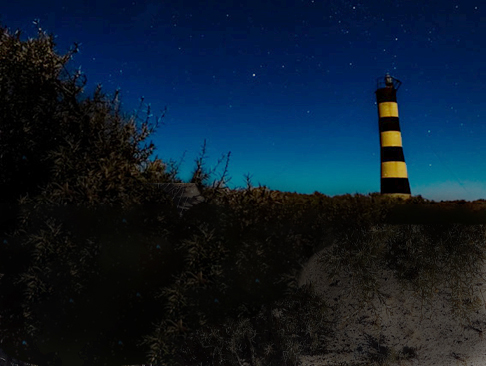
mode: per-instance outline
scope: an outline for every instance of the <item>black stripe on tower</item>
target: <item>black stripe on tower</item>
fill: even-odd
[[[391,193],[398,193],[411,194],[411,192],[408,178],[382,178],[381,181],[381,192],[382,194]]]
[[[377,101],[378,104],[384,102],[397,102],[396,93],[396,89],[392,88],[381,88],[376,91]]]
[[[381,150],[382,155],[381,156],[381,160],[382,162],[393,161],[398,161],[405,162],[404,156],[403,149],[402,147],[398,147],[392,146],[394,147],[382,147]]]
[[[379,118],[379,126],[380,132],[393,131],[400,131],[399,118],[397,117],[383,117]]]

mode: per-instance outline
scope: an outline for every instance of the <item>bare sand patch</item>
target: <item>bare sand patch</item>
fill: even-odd
[[[486,306],[483,295],[486,291],[486,264],[483,268],[482,275],[473,283],[474,295],[481,299],[481,308],[469,315],[469,322],[451,314],[450,290],[438,288],[430,304],[423,302],[411,290],[403,289],[395,278],[391,270],[384,269],[377,273],[379,289],[383,296],[381,300],[376,296],[360,310],[361,301],[352,285],[352,274],[340,272],[334,280],[329,279],[329,273],[318,261],[330,248],[329,246],[313,256],[302,270],[299,280],[299,287],[311,281],[317,294],[322,297],[331,306],[333,318],[336,322],[335,335],[329,342],[327,354],[316,356],[301,356],[302,366],[349,365],[365,364],[370,355],[376,355],[377,359],[392,352],[408,354],[414,353],[414,357],[407,360],[389,362],[388,365],[399,366],[417,365],[424,366],[441,365],[439,366],[453,365],[486,366],[486,341],[483,337],[483,333],[486,329]]]

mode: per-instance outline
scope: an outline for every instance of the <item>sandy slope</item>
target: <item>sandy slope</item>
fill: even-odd
[[[368,306],[362,311],[357,311],[358,299],[351,286],[351,278],[349,274],[341,273],[335,282],[327,279],[327,272],[320,267],[316,260],[330,249],[326,248],[313,256],[304,268],[299,279],[299,287],[310,280],[314,284],[316,292],[324,298],[332,308],[332,317],[336,321],[335,338],[329,339],[328,354],[319,356],[301,356],[303,366],[338,365],[343,362],[360,364],[367,352],[378,354],[379,347],[393,348],[398,352],[408,347],[416,349],[416,357],[408,361],[402,360],[389,365],[414,365],[427,366],[438,365],[442,366],[457,365],[482,366],[486,365],[486,340],[482,336],[486,328],[486,305],[484,301],[486,297],[486,264],[483,268],[483,275],[474,282],[474,295],[481,299],[481,308],[469,316],[472,323],[462,322],[451,314],[451,304],[447,301],[448,293],[439,288],[431,305],[424,304],[421,311],[421,301],[416,299],[410,291],[401,289],[389,270],[383,270],[378,276],[381,291],[385,294],[384,305],[376,297],[373,301],[376,313]],[[372,339],[378,341],[381,335],[381,342],[373,344]]]

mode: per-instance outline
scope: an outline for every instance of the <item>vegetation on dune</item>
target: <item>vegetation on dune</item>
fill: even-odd
[[[174,172],[159,160],[148,161],[155,145],[139,146],[153,130],[148,128],[148,119],[138,130],[135,119],[120,115],[115,98],[109,104],[98,86],[92,98],[79,100],[83,85],[78,85],[80,73],[70,76],[64,66],[76,49],[62,57],[55,54],[52,34],[48,38],[39,28],[39,38],[21,42],[19,31],[12,35],[2,28],[0,48],[0,141],[2,152],[0,163],[2,212],[10,211],[2,224],[1,271],[4,275],[1,281],[2,347],[6,351],[37,362],[54,362],[54,350],[70,348],[61,339],[84,345],[78,340],[95,336],[93,344],[109,349],[105,333],[119,321],[116,316],[122,316],[120,303],[129,293],[145,285],[147,301],[156,284],[168,283],[170,274],[182,263],[174,256],[161,267],[160,262],[171,250],[168,228],[176,225],[176,211],[170,199],[148,182],[173,182]],[[148,301],[136,311],[142,315],[147,307],[154,311],[158,304]],[[151,324],[147,317],[137,323],[145,323],[135,334],[142,335]],[[129,268],[137,268],[122,279],[123,286],[113,286]],[[87,346],[87,354],[95,352],[93,346]],[[130,299],[125,302],[136,304],[136,300]],[[67,81],[62,78],[62,70],[67,76]],[[120,308],[120,314],[113,310]]]
[[[92,97],[80,98],[85,82],[79,85],[80,73],[70,76],[65,66],[77,49],[62,57],[55,54],[53,38],[39,30],[38,39],[20,41],[20,31],[13,35],[1,28],[0,49],[0,189],[1,219],[0,241],[0,310],[1,348],[15,357],[39,365],[69,364],[73,365],[140,364],[142,360],[162,365],[298,365],[300,355],[326,353],[327,340],[333,336],[333,323],[328,317],[328,304],[308,286],[298,287],[297,282],[301,270],[313,254],[328,246],[332,249],[322,263],[333,275],[345,270],[355,275],[356,292],[366,301],[380,294],[375,275],[381,267],[391,269],[404,287],[413,289],[421,301],[431,301],[438,288],[450,289],[452,311],[465,319],[481,302],[471,296],[470,283],[484,262],[484,226],[388,224],[389,212],[405,203],[376,194],[332,197],[315,192],[312,196],[272,191],[264,186],[252,187],[249,176],[245,190],[225,190],[229,153],[221,179],[209,184],[212,173],[204,168],[205,142],[190,181],[196,184],[205,200],[180,217],[169,196],[150,183],[180,183],[175,162],[149,161],[154,145],[139,147],[153,131],[146,120],[138,130],[136,119],[119,113],[118,90],[109,102],[99,86]],[[379,346],[371,338],[369,360],[378,363],[414,356],[414,349],[392,350]],[[419,196],[405,202],[411,206],[431,203]]]

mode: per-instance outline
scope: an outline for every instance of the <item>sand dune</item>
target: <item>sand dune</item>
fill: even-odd
[[[315,291],[327,301],[332,309],[332,319],[336,321],[335,336],[329,339],[328,354],[317,356],[302,356],[303,366],[343,365],[343,361],[349,364],[361,364],[368,352],[372,354],[385,354],[386,348],[410,354],[414,351],[415,355],[413,359],[390,362],[389,365],[414,365],[427,366],[438,365],[442,366],[455,365],[482,366],[486,365],[486,342],[483,338],[483,333],[486,329],[486,305],[482,294],[486,295],[486,266],[483,267],[483,273],[473,282],[474,296],[481,299],[481,308],[470,315],[470,323],[463,321],[451,314],[450,293],[445,289],[437,289],[432,303],[421,308],[421,301],[416,298],[411,290],[404,290],[393,277],[391,270],[383,270],[378,274],[380,290],[383,294],[383,303],[376,297],[370,302],[375,305],[376,311],[367,305],[361,312],[358,308],[359,299],[352,287],[352,275],[342,272],[335,281],[328,280],[328,272],[316,261],[331,248],[325,248],[311,258],[301,273],[299,287],[311,280],[314,286]]]

